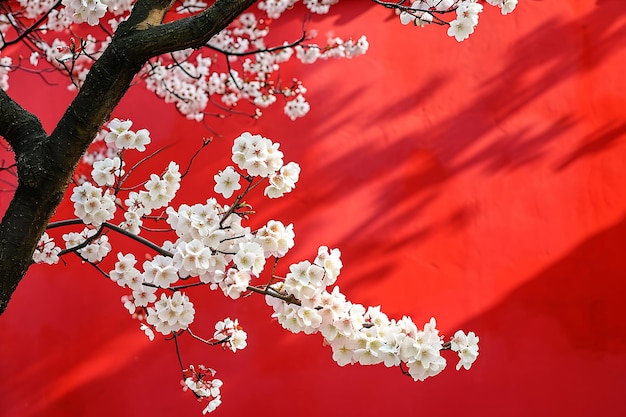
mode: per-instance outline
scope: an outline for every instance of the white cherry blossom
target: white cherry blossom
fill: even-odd
[[[107,10],[107,0],[62,0],[62,4],[66,7],[66,13],[72,17],[74,22],[77,23],[87,22],[90,26],[94,26],[99,23],[99,19],[103,17]]]
[[[45,232],[40,239],[36,248],[33,255],[33,261],[36,263],[41,263],[54,264],[58,263],[59,259],[59,253],[61,252],[61,248],[57,246],[52,238]]]
[[[450,26],[447,32],[449,36],[454,37],[459,42],[464,40],[468,38],[474,31],[475,25],[473,19],[464,17],[456,17],[458,18],[450,22]]]
[[[107,158],[93,163],[93,169],[91,174],[94,181],[100,186],[113,186],[116,179],[124,175],[123,166],[126,164],[118,157],[113,158]]]
[[[195,312],[194,307],[187,296],[180,292],[175,292],[171,297],[162,292],[161,297],[154,305],[154,307],[148,307],[147,323],[154,326],[155,330],[165,335],[184,329],[193,321]]]
[[[222,342],[224,346],[228,347],[231,351],[235,352],[238,350],[244,349],[247,345],[247,334],[239,324],[237,319],[232,320],[227,318],[222,321],[217,322],[215,326],[215,331],[213,338],[219,342]]]
[[[473,363],[474,363],[478,356],[478,345],[479,339],[474,332],[470,332],[466,335],[462,330],[458,330],[454,335],[451,341],[451,347],[452,351],[457,352],[460,359],[456,366],[457,371],[462,367],[468,371]]]
[[[310,110],[310,106],[308,102],[304,98],[300,93],[295,98],[289,101],[285,104],[284,111],[285,113],[292,121],[305,116]]]
[[[271,256],[280,257],[284,256],[294,245],[295,234],[293,230],[293,223],[286,226],[281,221],[270,220],[266,225],[259,229],[255,235],[254,241],[260,245],[264,252],[265,259]]]
[[[221,194],[225,198],[230,198],[236,190],[241,189],[241,184],[239,183],[240,175],[236,172],[232,166],[228,166],[225,170],[214,176],[214,179],[216,183],[214,187],[214,192]]]

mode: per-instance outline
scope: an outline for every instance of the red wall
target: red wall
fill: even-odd
[[[212,191],[212,175],[228,163],[223,151],[242,130],[251,130],[280,142],[287,159],[300,162],[303,172],[295,192],[276,205],[258,199],[259,223],[271,217],[295,224],[297,246],[288,260],[312,259],[320,244],[342,248],[344,266],[338,285],[354,302],[381,306],[391,316],[409,315],[422,324],[434,315],[446,336],[461,328],[475,331],[481,339],[479,360],[470,372],[454,372],[454,356],[444,374],[419,384],[385,367],[336,366],[318,336],[290,335],[269,318],[270,310],[259,297],[233,301],[202,290],[191,296],[206,308],[197,318],[196,330],[209,333],[216,320],[237,316],[249,334],[249,348],[235,354],[185,340],[182,360],[214,367],[225,384],[219,415],[330,416],[422,415],[448,413],[470,416],[626,416],[622,397],[626,367],[626,326],[622,299],[626,289],[626,194],[623,187],[626,170],[626,82],[622,72],[626,62],[626,19],[622,0],[567,0],[552,2],[526,0],[508,17],[488,9],[471,40],[458,44],[441,28],[402,27],[395,16],[366,2],[342,2],[336,14],[315,25],[323,38],[328,24],[340,36],[367,34],[372,48],[365,57],[292,68],[308,88],[312,111],[307,117],[292,124],[276,108],[259,121],[232,118],[209,123],[224,136],[211,145],[193,171],[192,193],[180,195],[179,202],[191,202],[203,188]],[[173,343],[147,340],[119,303],[123,290],[75,261],[66,267],[32,267],[0,321],[0,416],[135,416],[200,415],[203,406],[182,390]],[[207,130],[176,115],[171,109],[138,88],[125,98],[115,116],[133,118],[137,127],[148,127],[158,144],[175,143],[168,156],[185,162]],[[16,73],[9,92],[52,127],[70,97],[46,87],[38,78]],[[285,22],[296,40],[299,20]]]

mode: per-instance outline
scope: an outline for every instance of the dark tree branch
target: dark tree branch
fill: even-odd
[[[246,9],[256,2],[256,0],[234,0],[226,1],[218,0],[215,4],[203,12],[199,14],[160,25],[147,27],[140,39],[128,40],[137,43],[131,46],[132,49],[142,49],[151,51],[152,55],[143,60],[154,56],[189,48],[199,48],[205,45],[212,37],[223,29]]]
[[[128,20],[120,25],[109,46],[93,65],[80,90],[50,136],[46,136],[38,120],[20,107],[4,93],[0,93],[0,134],[5,137],[15,152],[18,174],[18,186],[0,225],[0,315],[4,312],[11,296],[32,262],[32,254],[51,217],[61,200],[79,160],[130,86],[135,76],[150,58],[178,50],[201,47],[257,0],[218,0],[209,8],[200,14],[164,24],[162,19],[173,4],[174,0],[138,0]]]
[[[36,140],[35,138],[41,139],[47,136],[40,122],[37,117],[25,110],[10,97],[7,94],[4,90],[0,89],[0,134],[8,143],[17,155],[28,151],[28,144]]]
[[[63,255],[70,252],[75,252],[88,244],[100,235],[102,230],[106,228],[114,231],[138,242],[152,249],[161,255],[169,257],[173,257],[172,253],[165,250],[149,240],[132,233],[131,233],[124,229],[108,222],[104,222],[101,226],[99,232],[87,239],[82,243],[86,243],[83,247],[83,244],[60,251],[59,255]],[[73,225],[84,225],[81,219],[70,219],[61,221],[54,222],[47,225],[46,230]]]

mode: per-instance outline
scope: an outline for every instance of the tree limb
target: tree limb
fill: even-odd
[[[4,90],[0,89],[0,136],[4,137],[14,151],[16,155],[27,151],[28,147],[28,143],[33,141],[35,137],[41,139],[47,136],[38,118],[23,108],[10,97]]]

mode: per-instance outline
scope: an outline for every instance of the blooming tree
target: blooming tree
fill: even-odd
[[[441,373],[447,363],[441,352],[448,349],[458,354],[457,368],[469,369],[478,356],[478,336],[460,330],[447,340],[439,334],[434,318],[420,328],[407,316],[391,319],[378,307],[364,306],[346,298],[337,283],[342,266],[340,249],[321,246],[311,258],[288,266],[283,277],[278,263],[294,245],[295,227],[275,219],[254,230],[247,222],[254,212],[244,199],[250,193],[260,191],[270,201],[295,191],[301,166],[285,157],[278,143],[257,133],[245,132],[232,140],[231,165],[215,168],[213,193],[189,204],[173,203],[189,169],[181,169],[180,161],[173,161],[142,179],[136,168],[150,164],[152,154],[139,159],[133,153],[148,151],[152,142],[150,129],[113,116],[116,106],[132,84],[141,84],[190,120],[202,123],[208,117],[237,113],[259,118],[268,106],[281,105],[288,120],[304,117],[310,109],[303,81],[280,79],[280,65],[293,59],[307,65],[322,59],[353,58],[368,52],[367,38],[345,39],[334,36],[320,43],[305,21],[300,38],[273,45],[267,40],[272,21],[292,9],[298,0],[220,0],[212,1],[126,0],[14,0],[0,3],[0,142],[14,153],[14,162],[0,166],[0,174],[16,179],[12,200],[0,223],[0,314],[4,311],[14,290],[32,263],[57,264],[64,256],[77,256],[128,292],[121,301],[151,341],[159,336],[177,343],[184,335],[210,345],[220,345],[235,352],[248,346],[243,325],[229,316],[216,323],[213,336],[198,335],[192,330],[196,312],[193,301],[193,287],[207,286],[234,300],[254,292],[264,296],[277,322],[292,333],[319,334],[339,365],[353,364],[395,366],[416,381]],[[43,75],[51,69],[65,75],[76,96],[49,136],[37,118],[9,97],[10,74],[19,69]],[[483,4],[477,0],[432,0],[388,2],[373,0],[378,6],[395,10],[401,24],[447,26],[447,34],[461,42],[475,30]],[[185,389],[206,402],[205,414],[221,404],[220,386],[214,369],[198,364],[184,364],[180,361]],[[114,249],[109,236],[117,233],[138,243],[151,255],[141,263],[136,253]],[[68,187],[75,218],[50,222]],[[328,14],[337,0],[303,0],[309,14]],[[485,0],[506,14],[514,9],[518,0]],[[23,57],[24,47],[29,51],[28,62]],[[211,143],[205,139],[199,150]],[[151,231],[162,231],[158,239]]]

